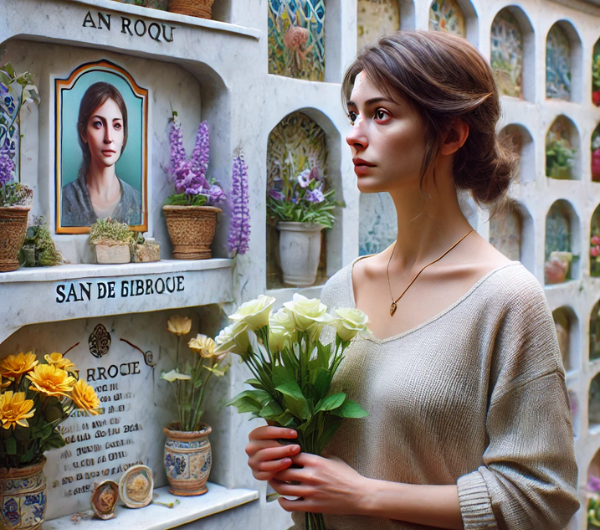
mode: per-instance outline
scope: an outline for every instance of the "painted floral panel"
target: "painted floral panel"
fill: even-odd
[[[324,81],[325,73],[325,0],[269,0],[268,40],[269,48],[269,73],[301,79],[317,81]]]
[[[592,180],[596,182],[600,182],[600,124],[594,131],[592,135],[591,146],[592,155],[591,158],[591,166]]]
[[[400,30],[400,16],[398,0],[358,0],[357,5],[357,15],[358,19],[357,32],[358,51],[367,45],[375,42],[381,37],[387,34]]]
[[[397,220],[395,207],[393,201],[388,193],[360,194],[359,235],[359,255],[365,255],[379,253],[393,243],[396,238],[397,230]]]
[[[518,261],[521,259],[522,225],[522,221],[519,213],[513,210],[505,214],[500,213],[492,217],[490,221],[490,243],[498,250],[511,260]]]
[[[459,35],[466,38],[466,25],[464,15],[456,0],[434,0],[431,5],[430,10],[429,29],[435,31],[443,31]]]
[[[20,180],[20,145],[19,122],[18,118],[13,122],[16,111],[16,102],[10,93],[3,93],[0,108],[0,149],[8,150],[10,156],[15,166],[14,176],[16,180]]]
[[[552,284],[561,283],[570,278],[571,261],[572,257],[571,250],[571,229],[569,215],[565,208],[560,204],[554,203],[551,208],[546,218],[545,251],[545,261],[544,268],[546,284]]]
[[[564,31],[556,24],[548,32],[546,50],[546,98],[559,99],[570,101],[571,97],[571,52],[569,39]]]
[[[573,166],[577,150],[572,144],[571,137],[571,126],[565,117],[559,116],[553,123],[548,132],[546,139],[546,175],[551,178],[562,179],[573,179]]]
[[[598,206],[593,213],[591,221],[591,229],[589,245],[590,259],[590,275],[593,277],[600,277],[600,206]]]
[[[592,100],[595,106],[600,106],[600,40],[598,40],[595,45],[594,48],[592,64]]]
[[[522,97],[523,50],[523,36],[517,20],[507,9],[503,9],[495,18],[491,30],[491,64],[497,84],[502,94],[515,97]]]

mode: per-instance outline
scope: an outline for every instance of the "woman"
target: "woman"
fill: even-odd
[[[348,136],[360,192],[390,192],[397,210],[398,234],[396,243],[382,253],[357,259],[332,277],[323,289],[322,300],[331,309],[356,306],[369,316],[372,338],[356,338],[334,380],[335,391],[344,390],[371,415],[361,420],[345,420],[326,450],[327,458],[300,453],[298,444],[282,445],[275,440],[296,438],[296,431],[268,426],[253,429],[246,451],[255,478],[268,481],[277,493],[301,499],[278,499],[300,525],[305,511],[324,513],[327,529],[458,529],[563,530],[579,506],[572,428],[564,374],[550,310],[538,281],[518,262],[511,262],[473,231],[460,209],[456,190],[469,190],[478,202],[494,206],[505,196],[515,165],[514,157],[498,143],[495,127],[500,114],[499,99],[490,68],[477,50],[463,39],[439,32],[399,32],[362,51],[348,70],[343,83],[346,106],[353,126]]]
[[[122,154],[127,142],[128,131],[126,103],[116,87],[106,82],[96,82],[88,88],[81,101],[77,126],[79,142],[82,151],[83,161],[76,180],[64,186],[62,192],[62,226],[90,226],[98,219],[111,218],[134,226],[141,224],[141,193],[115,175],[115,165]]]

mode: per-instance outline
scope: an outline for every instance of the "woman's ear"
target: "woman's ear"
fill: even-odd
[[[78,131],[80,137],[83,142],[83,143],[87,144],[88,143],[87,138],[85,132],[86,131]]]
[[[449,130],[446,134],[440,149],[440,154],[445,155],[449,155],[454,153],[463,146],[469,134],[469,125],[460,119],[454,122]]]

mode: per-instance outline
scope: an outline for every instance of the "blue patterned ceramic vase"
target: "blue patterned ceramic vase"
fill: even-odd
[[[43,468],[46,462],[45,457],[41,462],[24,468],[8,469],[0,469],[0,528],[8,530],[41,530],[46,508],[46,479],[43,473]]]
[[[201,424],[201,430],[189,432],[175,430],[173,425],[162,429],[167,437],[165,444],[164,460],[165,468],[170,487],[169,491],[174,495],[185,496],[201,495],[207,492],[206,483],[208,479],[211,467],[211,446],[207,436],[211,433],[211,427],[205,424]]]

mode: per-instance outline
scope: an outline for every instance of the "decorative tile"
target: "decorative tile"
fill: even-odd
[[[592,310],[590,319],[589,344],[590,342],[589,359],[594,360],[600,358],[600,318],[599,314],[600,310],[600,303],[597,303]]]
[[[546,98],[559,99],[570,101],[571,97],[571,51],[569,39],[563,30],[556,23],[548,33],[546,47]]]
[[[400,14],[398,0],[358,0],[357,7],[357,38],[358,50],[360,50],[369,44],[375,43],[379,38],[387,34],[400,30]]]
[[[522,227],[522,222],[521,217],[517,211],[513,210],[505,214],[499,213],[491,218],[490,223],[490,243],[498,250],[511,260],[518,261],[521,259]]]
[[[458,4],[455,0],[434,0],[431,5],[430,9],[429,30],[449,32],[466,38],[466,26],[464,14]]]
[[[572,144],[572,131],[573,127],[564,116],[559,116],[553,123],[547,134],[546,141],[546,174],[548,177],[562,179],[573,179],[573,163],[576,151]]]
[[[269,0],[268,38],[269,42],[269,73],[301,79],[317,81],[324,81],[325,72],[325,0]]]
[[[18,103],[10,93],[5,93],[0,96],[2,99],[0,106],[0,130],[1,148],[8,149],[11,158],[15,166],[15,180],[20,181],[20,134],[19,119],[13,120],[17,111],[16,108]]]
[[[517,20],[507,9],[502,9],[494,19],[491,30],[491,65],[499,88],[502,94],[515,97],[522,97],[523,48],[523,36]]]
[[[598,40],[594,46],[594,50],[592,64],[592,100],[595,106],[600,106],[600,40]]]
[[[361,194],[360,199],[359,244],[359,255],[365,255],[379,253],[393,243],[396,238],[397,230],[397,220],[395,207],[393,201],[388,193],[379,193],[375,194]]]
[[[544,267],[545,275],[545,284],[551,284],[562,283],[570,278],[572,254],[571,245],[571,230],[569,214],[565,206],[559,203],[555,203],[551,207],[546,219],[545,254],[545,263]]]

